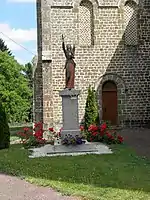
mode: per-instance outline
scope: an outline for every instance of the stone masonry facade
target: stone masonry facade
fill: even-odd
[[[114,81],[117,87],[118,103],[118,123],[122,126],[142,126],[150,123],[150,0],[71,0],[37,0],[38,55],[38,59],[34,77],[34,121],[42,121],[50,125],[60,124],[62,121],[62,116],[61,97],[59,97],[59,91],[63,90],[65,86],[65,72],[63,71],[65,62],[65,57],[63,53],[62,46],[61,35],[64,34],[65,38],[65,43],[76,44],[76,49],[75,54],[76,70],[75,89],[81,90],[81,94],[79,98],[79,119],[83,120],[87,94],[87,90],[90,84],[94,87],[98,94],[97,98],[99,105],[100,120],[102,116],[102,86],[105,81]]]

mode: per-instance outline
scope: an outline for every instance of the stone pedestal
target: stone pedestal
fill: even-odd
[[[73,89],[69,90],[70,89],[64,89],[64,90],[59,93],[59,94],[62,98],[62,104],[63,122],[63,129],[61,133],[62,139],[63,139],[65,135],[71,134],[73,136],[79,135],[80,133],[79,121],[78,112],[78,97],[81,91]]]

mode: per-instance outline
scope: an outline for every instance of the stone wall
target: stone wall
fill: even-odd
[[[38,30],[39,40],[38,44],[39,50],[39,61],[42,72],[39,69],[41,83],[36,83],[40,91],[42,87],[41,108],[43,105],[43,118],[44,122],[51,124],[61,123],[62,119],[61,104],[61,99],[59,96],[59,91],[63,89],[65,85],[65,75],[63,70],[65,61],[65,58],[62,50],[61,35],[64,34],[66,43],[75,43],[76,47],[75,57],[75,61],[77,65],[76,70],[75,88],[81,90],[81,94],[79,100],[79,114],[80,120],[83,118],[88,86],[93,85],[98,93],[98,98],[100,114],[100,118],[102,116],[101,101],[101,92],[102,84],[107,80],[113,80],[116,84],[118,88],[118,119],[120,124],[136,126],[138,125],[145,124],[150,120],[150,89],[149,87],[150,81],[150,6],[149,1],[141,1],[136,0],[133,2],[137,7],[138,11],[137,22],[137,45],[126,45],[125,37],[128,27],[134,26],[131,16],[127,25],[125,22],[125,0],[118,1],[116,0],[102,0],[91,0],[93,8],[93,20],[93,26],[87,25],[90,29],[86,28],[83,26],[86,31],[91,31],[91,38],[93,41],[90,45],[85,43],[84,45],[80,44],[80,39],[84,34],[83,30],[80,31],[81,23],[80,8],[80,0],[53,0],[54,1],[44,0],[37,8],[38,19],[40,19],[40,13],[42,21],[38,20]],[[85,0],[83,5],[90,4]]]

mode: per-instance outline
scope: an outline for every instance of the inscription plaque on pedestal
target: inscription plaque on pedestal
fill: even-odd
[[[62,90],[59,94],[62,98],[62,104],[63,122],[63,130],[61,131],[61,135],[63,139],[65,135],[70,134],[73,136],[79,135],[80,133],[79,119],[78,114],[78,97],[81,91],[73,89],[69,90],[67,89]]]

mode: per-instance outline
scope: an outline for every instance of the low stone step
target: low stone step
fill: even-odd
[[[108,154],[112,153],[111,149],[109,149],[109,147],[103,144],[99,143],[85,143],[87,144],[75,145],[77,146],[71,145],[67,146],[63,145],[53,145],[55,146],[50,145],[46,145],[43,147],[30,149],[31,154],[30,155],[29,157],[32,158],[36,157],[53,156],[73,155],[78,155],[95,154]]]
[[[47,152],[47,154],[56,153],[66,153],[81,152],[93,152],[98,151],[96,147],[96,145],[92,144],[83,144],[79,145],[67,145],[69,146],[63,145],[57,145],[53,147],[53,153],[50,148],[50,152]]]

